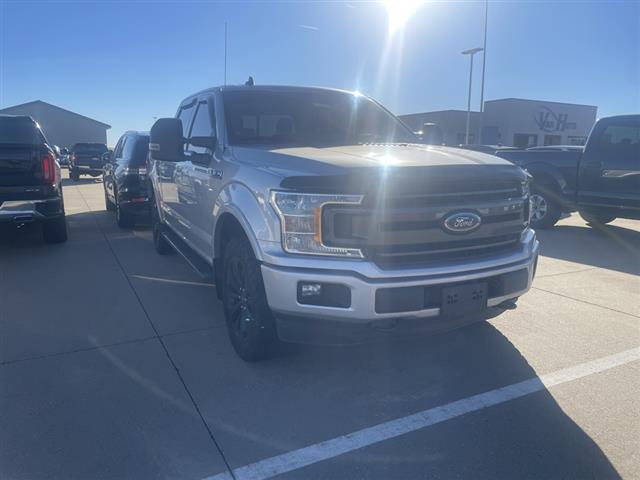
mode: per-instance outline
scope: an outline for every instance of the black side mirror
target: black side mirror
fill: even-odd
[[[103,163],[107,163],[111,161],[112,156],[110,151],[103,153],[101,157]]]
[[[217,138],[210,136],[196,136],[189,138],[188,143],[194,146],[208,148],[214,150],[217,144]]]
[[[156,160],[177,162],[183,160],[184,152],[184,145],[185,141],[182,135],[182,120],[175,118],[161,118],[156,121],[150,130],[149,151],[151,160]]]

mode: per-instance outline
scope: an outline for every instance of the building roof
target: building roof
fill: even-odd
[[[448,109],[444,110],[430,111],[405,114],[397,115],[401,117],[419,115],[431,114],[442,113],[461,113],[466,114],[468,110],[452,109]],[[470,113],[471,115],[480,114],[481,112],[472,110]]]
[[[550,101],[546,100],[526,99],[520,98],[509,97],[505,98],[490,100],[486,100],[485,103],[501,102],[508,101],[519,101],[541,103],[547,103],[563,105],[583,106],[586,107],[597,108],[597,106],[592,105],[580,104],[565,102]]]
[[[36,100],[34,101],[28,102],[0,109],[0,113],[7,111],[12,110],[16,108],[23,107],[35,104],[40,104],[80,117],[84,119],[98,124],[110,130],[111,126],[107,124],[91,118],[66,109],[60,107],[41,100]]]

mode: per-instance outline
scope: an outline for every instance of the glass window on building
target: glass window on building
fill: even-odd
[[[467,143],[466,138],[466,133],[457,133],[456,140],[457,138],[457,144],[474,144],[475,142],[475,136],[473,133],[469,133],[469,140]]]
[[[568,136],[568,144],[571,145],[585,145],[586,141],[586,137],[584,136]]]
[[[544,146],[559,145],[561,144],[561,135],[545,135],[544,138]]]
[[[516,133],[514,136],[513,146],[519,148],[527,148],[537,146],[538,142],[538,135],[533,134]]]

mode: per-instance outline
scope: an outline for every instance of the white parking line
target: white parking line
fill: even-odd
[[[252,480],[265,479],[292,471],[365,447],[449,420],[471,412],[477,411],[578,379],[611,369],[640,359],[640,347],[563,369],[534,378],[476,395],[357,431],[253,463],[233,470],[236,480]],[[229,471],[205,478],[204,480],[234,480]]]
[[[164,283],[178,284],[185,285],[199,286],[203,287],[214,288],[215,284],[211,283],[197,282],[180,280],[168,279],[159,277],[145,276],[147,275],[130,274],[131,277],[150,281],[154,281]]]

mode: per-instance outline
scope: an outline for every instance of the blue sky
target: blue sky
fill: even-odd
[[[387,12],[382,4],[367,2],[326,2],[100,1],[56,1],[0,0],[0,107],[41,99],[110,124],[109,141],[111,146],[125,129],[149,129],[155,116],[172,116],[179,101],[192,92],[223,83],[223,44],[225,20],[229,26],[228,83],[240,83],[253,74],[257,83],[331,86],[358,90],[375,97],[397,114],[442,109],[466,109],[469,64],[460,51],[482,45],[484,2],[462,1],[454,2],[428,1],[414,13],[401,32],[389,38]],[[640,1],[490,2],[485,99],[518,97],[598,105],[598,116],[640,111]],[[479,108],[480,68],[476,67],[472,106]]]

